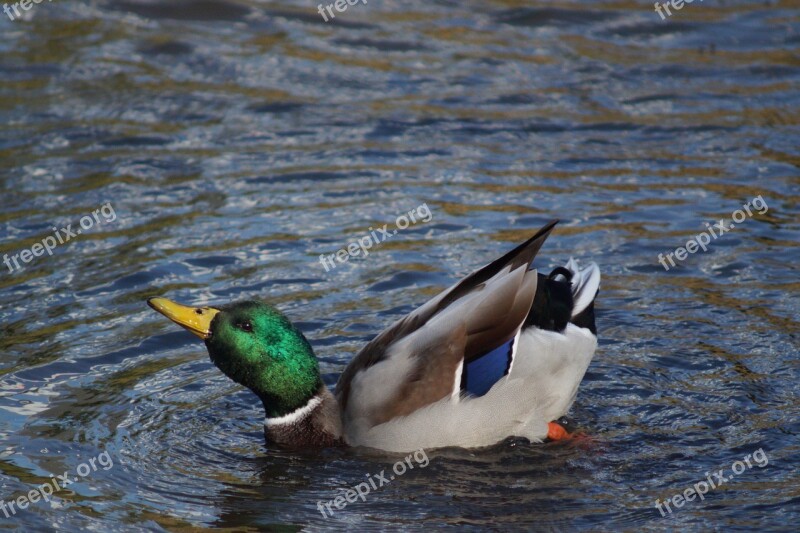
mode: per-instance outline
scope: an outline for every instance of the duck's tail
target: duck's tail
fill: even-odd
[[[569,322],[587,329],[596,335],[594,312],[594,301],[599,289],[600,271],[595,262],[582,269],[574,259],[570,259],[564,267],[557,267],[548,275],[539,274],[536,294],[524,327],[534,326],[540,329],[563,332]]]
[[[598,265],[592,261],[586,268],[580,269],[577,262],[572,257],[564,267],[572,273],[571,281],[573,300],[573,307],[570,322],[580,327],[584,327],[590,330],[593,334],[597,334],[595,322],[594,301],[599,291],[600,279],[600,271]]]

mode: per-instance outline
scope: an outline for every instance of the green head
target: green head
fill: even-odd
[[[149,305],[172,320],[204,339],[212,362],[224,373],[236,382],[249,388],[263,401],[267,416],[271,418],[287,414],[305,405],[319,390],[322,384],[317,360],[309,343],[300,331],[278,310],[264,303],[256,301],[243,301],[220,307],[206,307],[194,308],[180,305],[162,298],[153,298],[148,301]]]

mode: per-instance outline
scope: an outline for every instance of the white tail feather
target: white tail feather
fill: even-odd
[[[595,262],[590,263],[586,268],[580,269],[576,260],[571,257],[564,267],[572,273],[572,291],[574,299],[574,305],[572,313],[573,318],[588,307],[595,297],[599,288],[600,282],[600,271],[598,266]]]

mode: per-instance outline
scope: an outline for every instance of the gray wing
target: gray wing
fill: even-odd
[[[345,417],[366,419],[368,424],[375,425],[399,416],[403,416],[453,393],[458,372],[462,365],[513,338],[529,313],[536,292],[537,273],[528,267],[557,222],[552,220],[531,238],[500,258],[466,277],[386,329],[362,349],[347,366],[337,384],[336,395]]]

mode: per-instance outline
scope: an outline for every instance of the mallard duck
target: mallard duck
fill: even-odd
[[[231,379],[253,391],[262,400],[266,415],[264,424],[266,439],[282,447],[299,448],[350,445],[397,452],[452,446],[469,448],[492,445],[510,436],[523,437],[535,442],[568,437],[566,430],[557,422],[569,409],[597,346],[594,306],[601,275],[596,263],[581,270],[573,259],[545,276],[532,269],[530,264],[558,221],[552,221],[516,248],[453,285],[376,336],[349,362],[332,394],[323,383],[314,351],[305,336],[278,309],[259,301],[244,301],[221,306],[186,307],[161,297],[147,300],[151,307],[204,340],[212,362]]]

